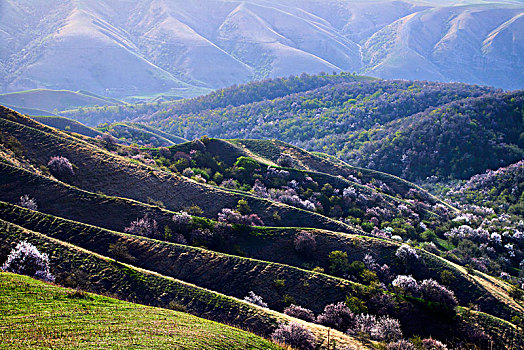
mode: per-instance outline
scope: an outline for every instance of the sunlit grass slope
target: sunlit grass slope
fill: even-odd
[[[276,344],[247,332],[228,326],[196,317],[185,313],[135,304],[93,294],[82,293],[48,284],[23,276],[0,272],[0,349],[42,349],[46,348],[61,349],[120,349],[124,348],[187,349],[281,349]]]

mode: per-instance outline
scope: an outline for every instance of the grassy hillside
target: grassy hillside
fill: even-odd
[[[0,336],[1,348],[33,349],[40,348],[95,349],[102,347],[112,349],[127,347],[154,347],[160,349],[182,348],[187,349],[280,349],[277,345],[247,332],[180,312],[134,304],[110,298],[55,286],[23,276],[0,272],[0,309],[3,330]]]
[[[10,246],[21,240],[27,240],[39,247],[41,251],[48,252],[57,282],[67,286],[78,287],[88,291],[111,296],[127,301],[166,308],[182,308],[194,315],[250,330],[264,336],[269,336],[279,322],[288,322],[292,320],[290,317],[210,290],[150,271],[134,267],[92,252],[23,228],[19,226],[0,220],[2,234],[1,257],[6,256]],[[328,329],[319,325],[303,322],[316,336],[318,343],[322,348],[326,345]],[[331,331],[331,335],[340,345],[361,345],[357,340],[339,332]]]
[[[105,124],[99,125],[98,130],[108,133],[120,141],[126,144],[137,144],[141,146],[156,147],[167,147],[179,143],[188,142],[185,139],[167,134],[152,127],[139,124],[129,123],[115,123],[105,126]]]
[[[252,290],[261,295],[271,308],[280,311],[286,306],[284,295],[319,314],[325,305],[341,300],[347,296],[360,298],[371,308],[376,307],[370,299],[371,289],[360,283],[352,283],[346,280],[297,268],[308,262],[322,267],[329,273],[329,252],[338,249],[351,252],[351,261],[361,261],[366,254],[373,254],[379,263],[386,263],[391,267],[392,273],[405,273],[404,269],[393,255],[400,245],[368,237],[343,235],[331,232],[314,232],[317,240],[316,258],[312,260],[296,252],[293,247],[293,239],[298,233],[294,230],[267,229],[251,232],[238,232],[234,238],[237,250],[225,247],[220,248],[233,255],[242,252],[247,258],[223,254],[200,248],[207,245],[199,242],[199,248],[190,248],[183,245],[157,241],[110,231],[49,215],[45,215],[0,202],[0,218],[7,221],[124,262],[240,298]],[[508,319],[515,312],[524,312],[524,306],[512,302],[507,293],[509,285],[495,281],[483,280],[481,275],[468,276],[454,264],[420,250],[421,260],[419,265],[409,269],[409,273],[418,278],[431,277],[439,281],[442,270],[447,270],[455,276],[453,288],[462,305],[477,303],[485,311]],[[486,301],[482,300],[489,291],[498,290],[500,294]],[[423,331],[415,324],[408,327],[406,322],[406,331],[417,333]],[[279,278],[284,278],[287,285],[277,287],[273,282]]]
[[[97,131],[97,130],[86,126],[74,120],[62,117],[42,116],[32,116],[32,120],[33,119],[45,125],[53,127],[63,131],[76,133],[82,135],[94,138],[94,137],[103,135],[102,133]]]
[[[342,300],[348,295],[363,297],[367,288],[360,284],[278,263],[271,263],[263,260],[271,260],[269,255],[259,255],[260,260],[224,254],[199,247],[192,247],[123,234],[76,222],[34,212],[0,202],[0,218],[7,221],[92,251],[136,266],[242,299],[249,291],[253,291],[258,295],[263,295],[270,308],[274,310],[282,311],[285,305],[284,294],[293,298],[295,302],[320,313],[325,305]],[[283,288],[276,287],[272,282],[279,277],[285,278],[287,286]],[[242,242],[256,237],[243,237],[240,232],[235,239],[243,247],[248,244]],[[124,251],[117,249],[125,247]],[[244,232],[243,236],[249,236]]]

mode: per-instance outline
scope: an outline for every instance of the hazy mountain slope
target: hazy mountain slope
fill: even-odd
[[[478,84],[488,84],[513,89],[522,88],[524,61],[521,56],[524,51],[524,42],[520,33],[523,29],[523,9],[511,6],[507,8],[490,8],[485,5],[464,6],[429,9],[400,19],[382,29],[369,38],[362,47],[366,74],[387,78],[399,78],[416,79],[424,75],[425,79],[444,81],[460,81]]]
[[[383,78],[424,79],[444,81],[461,81],[514,89],[524,87],[523,24],[524,5],[515,1],[468,1],[426,2],[385,0],[375,1],[352,1],[316,0],[284,2],[277,0],[228,1],[223,0],[189,1],[172,0],[108,1],[81,0],[53,1],[35,0],[29,4],[21,0],[7,0],[0,10],[0,42],[5,49],[0,53],[1,91],[7,92],[37,88],[84,90],[111,96],[150,95],[185,88],[198,93],[196,88],[217,88],[263,78],[295,74],[340,71],[360,72]]]
[[[51,112],[55,111],[61,111],[78,107],[113,105],[120,105],[124,103],[122,102],[84,93],[65,90],[52,90],[38,89],[36,90],[31,90],[5,94],[0,94],[0,104],[7,105],[22,106],[26,108],[34,108],[43,109]]]
[[[129,30],[137,35],[140,48],[151,61],[178,76],[182,76],[187,81],[191,81],[211,87],[221,87],[240,82],[246,82],[253,76],[252,68],[229,54],[203,34],[211,30],[209,20],[205,13],[213,8],[213,17],[222,17],[223,8],[233,6],[227,3],[215,5],[208,1],[200,5],[190,2],[157,0],[155,1],[142,1],[137,4],[137,12],[131,14],[130,22],[134,24]],[[189,15],[186,11],[186,7],[191,7]],[[192,22],[193,26],[187,24],[188,21]],[[199,12],[207,7],[207,11]]]
[[[72,90],[82,89],[108,95],[125,95],[166,91],[172,88],[187,87],[169,73],[155,66],[142,57],[138,55],[136,46],[126,38],[120,29],[116,28],[89,12],[79,9],[74,9],[69,15],[60,30],[47,40],[45,50],[38,60],[20,69],[9,84],[10,90],[19,89],[28,81],[35,87],[45,86],[51,88],[60,88]]]
[[[332,70],[357,71],[360,65],[360,59],[357,45],[340,34],[335,32],[327,22],[304,13],[296,9],[286,10],[246,3],[241,3],[235,10],[231,12],[219,28],[217,34],[217,42],[224,47],[234,55],[240,57],[255,67],[261,77],[268,73],[272,76],[283,76],[305,72],[334,71]]]

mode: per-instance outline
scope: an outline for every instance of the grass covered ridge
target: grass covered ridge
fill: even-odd
[[[0,348],[10,349],[17,348],[43,348],[91,349],[100,348],[113,349],[125,347],[167,349],[177,348],[192,349],[281,349],[281,347],[251,333],[218,323],[202,319],[185,313],[135,304],[93,294],[85,293],[48,284],[23,276],[0,272]]]

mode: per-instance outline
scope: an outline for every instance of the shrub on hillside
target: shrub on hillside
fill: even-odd
[[[190,168],[187,168],[183,170],[182,173],[183,176],[191,178],[191,177],[195,175],[194,171]]]
[[[300,350],[313,350],[315,347],[315,337],[311,331],[304,326],[300,324],[293,322],[288,324],[280,324],[276,330],[271,335],[272,339],[276,341]]]
[[[103,133],[101,137],[99,138],[104,142],[105,142],[107,146],[113,146],[117,144],[117,139],[112,135],[107,133]]]
[[[249,226],[262,226],[265,224],[259,216],[255,214],[243,215],[237,211],[229,208],[223,208],[218,215],[218,220],[225,223],[242,225]]]
[[[191,216],[186,211],[182,211],[174,214],[172,218],[176,230],[184,232],[188,230],[192,224],[193,220]]]
[[[392,342],[402,338],[402,332],[399,321],[387,316],[377,317],[373,315],[365,314],[361,314],[356,316],[355,315],[353,326],[346,332],[349,334],[369,337],[374,340]]]
[[[391,318],[387,316],[383,316],[379,318],[371,330],[371,338],[376,340],[389,342],[398,340],[398,339],[402,338],[403,334],[398,320]]]
[[[420,288],[415,278],[413,278],[410,274],[409,276],[403,275],[398,275],[392,282],[393,287],[399,291],[399,293],[403,294],[412,295],[417,295],[419,292]]]
[[[59,178],[63,178],[74,175],[73,167],[68,158],[60,156],[51,157],[47,165],[50,171],[54,176]]]
[[[419,257],[415,249],[406,244],[402,244],[396,251],[395,256],[404,263],[406,263],[415,262],[419,260]]]
[[[314,235],[310,232],[302,232],[297,234],[294,240],[294,247],[297,252],[306,256],[311,256],[316,249],[316,240]]]
[[[11,251],[6,261],[1,268],[2,270],[37,278],[46,281],[54,281],[54,277],[50,272],[50,264],[48,255],[39,251],[33,244],[23,241],[18,243],[16,247]]]
[[[355,316],[354,321],[353,327],[352,327],[346,332],[353,335],[365,336],[370,337],[372,329],[377,321],[376,317],[374,315],[366,314],[360,314]]]
[[[290,306],[284,309],[284,314],[304,320],[309,322],[313,322],[315,321],[315,317],[314,313],[310,310],[294,304],[291,304]]]
[[[263,301],[262,297],[257,295],[252,291],[251,290],[245,298],[244,296],[244,301],[266,308],[267,308],[268,304]]]
[[[293,168],[295,164],[295,160],[293,156],[287,153],[282,153],[278,159],[277,160],[277,164],[283,167]]]
[[[417,347],[407,340],[402,339],[397,341],[387,344],[385,349],[388,350],[417,350]]]
[[[349,262],[347,253],[337,250],[329,253],[328,259],[329,261],[329,269],[330,273],[338,276],[342,276],[346,274],[349,267]]]
[[[136,220],[131,222],[130,226],[124,228],[124,232],[135,235],[143,236],[148,237],[152,237],[156,235],[158,231],[157,222],[146,214],[143,218],[137,218]]]
[[[34,198],[28,197],[30,196],[26,194],[20,197],[19,206],[35,211],[38,210],[38,206],[36,201]]]
[[[367,269],[376,273],[380,280],[385,282],[385,283],[389,282],[392,278],[390,268],[387,264],[379,265],[371,255],[367,254],[366,254],[363,260],[364,263]]]
[[[353,324],[354,315],[346,304],[341,302],[334,304],[330,304],[325,307],[323,313],[317,317],[317,323],[333,328],[337,329],[344,332]]]
[[[422,297],[426,300],[441,303],[447,307],[452,308],[459,304],[455,297],[454,292],[441,285],[436,281],[432,279],[426,279],[419,284]]]
[[[431,338],[427,338],[427,339],[422,340],[422,348],[425,350],[446,350],[448,349],[446,345],[439,341]]]
[[[198,228],[194,228],[190,233],[191,240],[193,244],[199,244],[207,246],[212,243],[214,236],[212,231],[206,228],[207,229]]]

